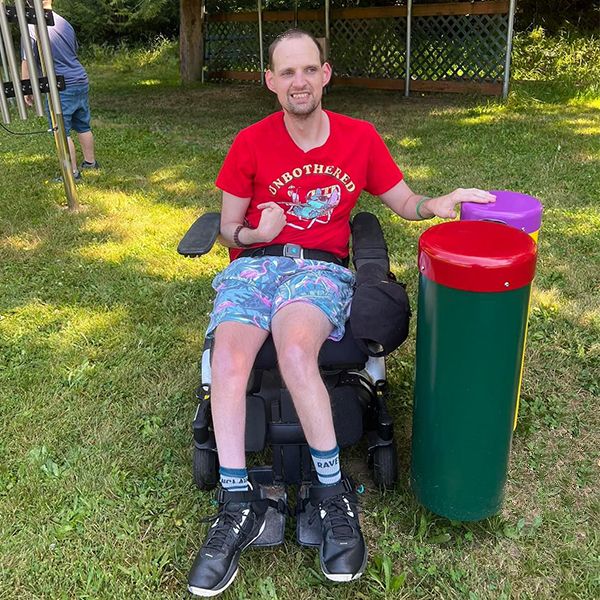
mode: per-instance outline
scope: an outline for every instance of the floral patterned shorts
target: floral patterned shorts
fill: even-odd
[[[334,327],[328,339],[338,341],[344,336],[345,323],[349,314],[354,285],[354,273],[341,265],[322,261],[273,256],[259,257],[243,257],[235,260],[215,278],[212,285],[217,293],[207,332],[209,336],[221,322],[230,321],[245,323],[270,331],[272,318],[281,308],[293,302],[302,301],[314,305],[325,314]]]

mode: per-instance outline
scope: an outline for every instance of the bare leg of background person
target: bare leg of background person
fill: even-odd
[[[94,139],[93,135],[91,131],[86,131],[88,132],[78,133],[78,139],[81,146],[82,151],[84,160],[89,163],[93,164],[95,161],[95,156]]]
[[[70,156],[72,172],[75,173],[78,171],[77,162],[76,151],[74,143],[71,136],[67,136],[67,137]]]

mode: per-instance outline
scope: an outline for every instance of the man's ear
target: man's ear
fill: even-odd
[[[323,87],[325,87],[329,82],[332,76],[332,70],[331,66],[328,62],[324,62],[322,66],[324,77]]]
[[[265,81],[267,86],[270,91],[275,92],[273,85],[273,74],[271,70],[267,69],[265,73]]]

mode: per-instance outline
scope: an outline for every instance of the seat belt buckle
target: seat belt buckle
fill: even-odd
[[[288,243],[283,246],[282,256],[294,259],[304,259],[304,252],[302,246],[296,244]]]

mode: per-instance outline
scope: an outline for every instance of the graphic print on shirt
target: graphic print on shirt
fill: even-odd
[[[279,196],[274,200],[285,210],[288,215],[295,217],[295,221],[288,220],[287,226],[301,230],[310,229],[315,223],[326,224],[330,222],[335,209],[340,203],[343,191],[353,192],[356,187],[349,174],[334,165],[312,164],[306,164],[301,167],[294,168],[283,173],[269,185],[269,192],[273,195]],[[326,179],[332,179],[336,182],[328,185]]]
[[[333,210],[339,205],[341,194],[340,185],[335,185],[311,190],[304,194],[301,189],[293,185],[289,186],[287,193],[292,202],[280,203],[288,207],[286,213],[294,215],[302,224],[298,224],[288,222],[287,225],[302,230],[311,228],[316,223],[326,224],[330,221]]]

